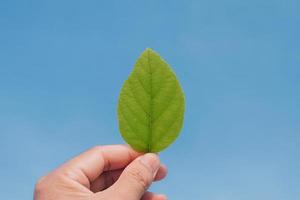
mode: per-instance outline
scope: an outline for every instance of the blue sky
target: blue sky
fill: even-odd
[[[168,178],[152,187],[153,191],[165,193],[173,200],[192,199],[221,200],[292,200],[300,198],[300,156],[300,38],[300,3],[296,0],[245,1],[235,0],[224,1],[220,0],[202,1],[195,0],[175,1],[165,0],[111,1],[28,1],[1,0],[0,6],[0,199],[32,199],[32,191],[37,178],[83,150],[98,144],[114,144],[123,142],[119,134],[116,116],[116,108],[119,91],[139,54],[147,47],[151,47],[172,65],[185,90],[187,107],[184,128],[181,135],[175,143],[161,154],[161,160],[169,166]]]

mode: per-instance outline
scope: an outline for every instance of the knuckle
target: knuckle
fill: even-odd
[[[136,168],[132,168],[132,169],[127,171],[129,177],[138,184],[139,187],[144,190],[148,189],[150,182],[149,177],[148,179],[147,173],[140,169]]]
[[[65,169],[63,171],[62,169],[59,173],[55,174],[55,178],[59,180],[60,181],[64,181],[65,179],[69,179],[78,180],[79,178],[79,173],[74,173],[76,172],[72,171],[77,169],[73,169],[69,170]]]

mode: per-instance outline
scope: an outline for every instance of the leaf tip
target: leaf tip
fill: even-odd
[[[152,48],[148,47],[143,51],[148,52],[154,52],[154,50]]]

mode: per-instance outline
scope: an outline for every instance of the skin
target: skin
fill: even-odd
[[[124,145],[109,145],[107,146],[96,146],[70,160],[47,175],[40,178],[36,185],[34,195],[34,200],[167,200],[166,196],[159,194],[152,193],[147,191],[152,182],[161,180],[166,176],[167,170],[165,166],[161,164],[158,155],[152,153],[142,154],[136,152],[129,147]]]

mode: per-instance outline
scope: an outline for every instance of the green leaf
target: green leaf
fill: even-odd
[[[129,77],[125,82],[121,91],[119,99],[118,109],[119,129],[124,140],[134,149],[141,152],[158,152],[169,146],[178,136],[182,127],[185,107],[184,96],[181,86],[170,66],[155,52],[148,47],[141,55],[136,62],[133,70]]]

